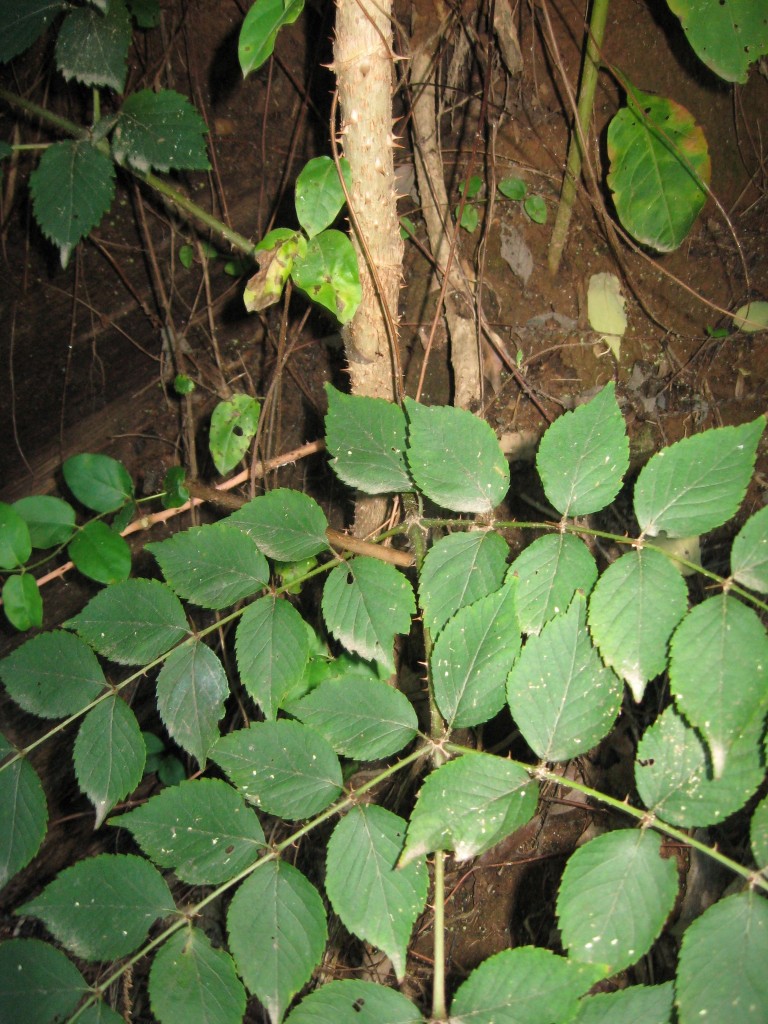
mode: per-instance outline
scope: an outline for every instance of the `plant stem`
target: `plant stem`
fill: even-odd
[[[432,1015],[432,1021],[447,1021],[445,993],[445,918],[444,911],[445,889],[445,853],[439,850],[434,853],[434,922],[433,926],[434,946],[434,965]]]
[[[593,0],[589,26],[585,58],[581,76],[576,119],[570,142],[562,191],[548,251],[548,261],[550,272],[554,275],[558,271],[568,233],[576,192],[576,188],[586,151],[586,144],[600,64],[600,54],[606,26],[609,0]]]

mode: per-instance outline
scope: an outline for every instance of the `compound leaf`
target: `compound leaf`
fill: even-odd
[[[419,601],[424,613],[424,624],[435,636],[456,612],[499,589],[503,580],[509,547],[503,537],[495,531],[470,531],[450,535],[437,540],[430,548],[424,560],[419,579]]]
[[[218,737],[218,724],[224,713],[224,703],[229,693],[229,686],[226,674],[217,655],[205,644],[198,640],[170,652],[157,678],[157,703],[159,714],[169,733],[176,743],[195,757],[200,765],[204,766],[210,748]]]
[[[587,595],[591,590],[598,575],[595,560],[582,540],[572,535],[556,533],[540,537],[522,551],[509,568],[507,578],[518,577],[516,607],[519,626],[523,632],[536,635],[549,620],[569,606],[577,589]]]
[[[56,64],[66,80],[75,79],[88,86],[107,87],[119,92],[123,92],[127,71],[127,59],[131,38],[130,18],[123,0],[111,0],[103,11],[87,6],[70,11],[64,19],[58,33],[55,51]]]
[[[355,807],[338,823],[328,844],[326,890],[335,911],[350,931],[381,949],[392,961],[397,978],[402,980],[405,974],[407,944],[414,924],[425,905],[428,887],[428,875],[424,859],[414,860],[405,867],[396,868],[402,850],[406,824],[403,819],[382,807],[371,805]]]
[[[119,112],[112,138],[112,151],[116,160],[144,172],[154,169],[167,172],[172,169],[206,170],[210,168],[204,138],[208,127],[193,105],[183,96],[171,90],[164,90],[156,93],[146,89],[129,95]]]
[[[236,639],[236,655],[241,681],[252,698],[259,704],[268,720],[275,719],[278,710],[302,680],[309,656],[309,640],[305,622],[293,606],[286,600],[269,595],[254,602],[246,609],[237,628]]]
[[[44,718],[58,718],[75,714],[101,693],[107,685],[101,666],[90,647],[72,634],[61,631],[53,631],[38,635],[28,640],[0,662],[0,676],[10,696],[23,709]]]
[[[32,938],[26,938],[0,942],[0,1020],[23,1022],[19,1009],[34,1006],[34,1017],[30,1014],[23,1018],[24,1024],[45,1024],[66,1019],[90,988],[78,969],[62,952],[47,942]]]
[[[326,533],[328,522],[324,512],[313,498],[298,491],[285,488],[277,488],[248,502],[227,518],[226,523],[238,529],[251,538],[262,552],[271,558],[288,562],[306,559],[328,548]]]
[[[73,760],[78,783],[96,809],[96,829],[101,825],[107,814],[117,802],[135,789],[141,780],[146,762],[146,746],[134,713],[122,698],[116,695],[104,700],[87,714],[80,727],[73,749]]]
[[[222,949],[214,948],[202,929],[188,927],[171,936],[155,955],[149,978],[149,994],[153,1013],[161,1024],[177,1024],[181,1021],[198,1022],[202,1024],[241,1024],[246,1007],[246,993],[237,975],[232,958]]]
[[[315,888],[298,869],[282,860],[264,863],[240,887],[231,902],[227,916],[229,944],[240,974],[250,991],[256,995],[269,1014],[272,1024],[279,1024],[291,1000],[308,980],[323,954],[327,937],[326,917],[322,899]]]

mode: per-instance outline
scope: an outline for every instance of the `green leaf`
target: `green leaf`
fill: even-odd
[[[198,928],[188,927],[171,936],[155,955],[149,978],[149,993],[153,1014],[161,1024],[177,1024],[181,1021],[203,1024],[241,1024],[246,1006],[246,993],[236,973],[232,959],[224,950],[213,947],[204,932]]]
[[[217,885],[227,881],[255,862],[264,850],[266,841],[256,814],[245,803],[241,795],[224,781],[217,779],[183,780],[179,785],[163,790],[137,809],[111,819],[110,824],[129,830],[142,849],[159,867],[172,869],[181,880],[193,885]]]
[[[31,46],[66,5],[64,0],[5,0],[0,7],[0,63],[7,62]]]
[[[329,548],[326,533],[328,522],[324,512],[313,498],[298,491],[282,488],[277,488],[248,502],[227,518],[226,523],[242,531],[270,558],[288,562],[304,560]]]
[[[768,593],[768,505],[750,517],[734,539],[731,551],[731,573],[732,579],[744,586],[762,593]]]
[[[138,27],[144,29],[150,29],[159,25],[161,12],[160,13],[159,0],[127,0],[129,10]]]
[[[131,551],[126,541],[102,521],[96,520],[88,523],[76,533],[68,547],[68,555],[78,570],[91,579],[104,584],[110,584],[127,579],[131,570]]]
[[[409,445],[407,459],[414,480],[426,496],[444,508],[460,512],[490,513],[504,498],[509,487],[509,468],[493,431],[487,423],[466,410],[452,407],[426,407],[406,397],[404,404],[409,423]]]
[[[680,245],[690,230],[706,200],[711,171],[707,141],[703,131],[686,108],[670,99],[642,92],[625,81],[628,104],[615,115],[608,127],[607,143],[610,166],[607,180],[621,224],[640,242],[660,252],[672,251]]]
[[[323,590],[323,617],[328,628],[338,641],[350,651],[370,661],[379,661],[394,673],[393,645],[396,633],[407,633],[411,626],[411,616],[417,613],[411,585],[404,575],[393,566],[365,555],[348,561],[330,571]]]
[[[212,749],[211,757],[247,798],[269,813],[292,820],[308,818],[323,811],[341,793],[342,777],[338,759],[329,744],[313,730],[295,722],[281,720],[274,722],[257,723],[221,738]]]
[[[306,626],[301,616],[287,600],[268,595],[252,603],[245,611],[237,628],[236,641],[237,662],[241,680],[248,693],[260,706],[266,718],[272,720],[289,696],[295,696],[294,691],[304,675],[309,655],[309,643]]]
[[[298,175],[295,188],[295,202],[298,221],[310,239],[331,225],[338,215],[346,200],[345,194],[340,182],[337,168],[333,159],[328,156],[320,156],[309,161]],[[352,178],[348,160],[341,158],[341,167],[348,192],[352,187]]]
[[[603,974],[599,969],[555,954],[547,949],[538,949],[533,946],[520,946],[516,949],[506,949],[489,958],[472,972],[456,993],[451,1004],[451,1024],[541,1024],[545,1022],[570,1020],[578,1004],[578,1000]]]
[[[66,627],[74,630],[100,654],[120,664],[143,665],[161,656],[191,634],[182,605],[170,589],[159,581],[143,579],[130,579],[113,585],[98,593],[77,616],[65,623]]]
[[[764,797],[757,806],[752,815],[750,826],[750,843],[753,855],[758,867],[764,871],[768,866],[768,797]]]
[[[160,874],[148,861],[133,855],[101,854],[82,861],[63,871],[34,899],[24,904],[16,913],[38,916],[58,941],[76,956],[90,961],[113,960],[130,954],[145,940],[149,928],[156,919],[176,912],[168,886]]]
[[[699,58],[713,71],[726,81],[746,83],[750,64],[768,51],[768,24],[764,4],[750,0],[668,0],[669,9],[678,16],[689,42]]]
[[[213,412],[210,425],[209,444],[211,455],[218,472],[223,475],[233,469],[246,453],[256,433],[261,407],[257,400],[243,394],[237,394],[228,400],[218,403]]]
[[[30,556],[32,551],[32,543],[29,529],[24,519],[11,505],[0,501],[0,570],[7,569],[12,569],[24,564]]]
[[[726,897],[707,909],[685,932],[680,952],[676,985],[679,1024],[697,1024],[704,1019],[727,1022],[768,1020],[768,974],[764,968],[768,959],[768,905],[764,897],[754,892],[744,892]]]
[[[197,605],[212,609],[222,609],[253,595],[269,584],[269,567],[266,560],[252,540],[239,530],[225,523],[217,523],[190,528],[164,541],[147,544],[146,548],[155,556],[168,583],[179,596]]]
[[[43,601],[35,578],[29,574],[24,574],[8,577],[2,587],[2,603],[5,614],[9,622],[19,631],[26,631],[33,627],[41,627],[43,620]]]
[[[62,952],[51,945],[38,939],[26,938],[0,942],[0,1019],[18,1024],[53,1024],[66,1018],[75,1008],[83,995],[89,991],[89,987],[80,972]]]
[[[157,678],[157,705],[159,714],[169,734],[177,744],[196,758],[200,765],[204,766],[210,748],[218,738],[218,724],[224,713],[224,703],[229,693],[229,686],[226,674],[217,655],[206,645],[198,640],[171,651]]]
[[[406,997],[396,990],[377,983],[352,980],[330,982],[315,990],[296,1007],[286,1020],[286,1024],[383,1024],[424,1024],[424,1019],[416,1007]]]
[[[671,561],[665,556],[654,550],[641,549],[628,552],[611,564],[602,575],[591,596],[589,606],[589,624],[592,636],[606,665],[614,670],[629,686],[636,701],[641,701],[648,681],[661,674],[666,667],[669,638],[687,610],[688,595],[684,580]]]
[[[259,270],[250,277],[245,287],[243,298],[245,307],[248,312],[260,311],[277,302],[292,271],[295,260],[304,256],[306,252],[307,240],[301,232],[278,228],[268,233],[256,247]]]
[[[469,233],[474,232],[477,228],[479,217],[477,208],[467,202],[462,210],[461,217],[460,226]],[[457,206],[454,212],[454,216],[458,218],[459,206]]]
[[[669,823],[684,827],[702,827],[719,823],[744,806],[764,779],[764,773],[759,742],[754,730],[737,740],[732,746],[722,777],[713,780],[707,750],[698,734],[673,707],[668,707],[645,732],[638,746],[635,770],[635,780],[640,798],[650,811]]]
[[[313,300],[330,311],[342,325],[348,323],[357,311],[362,295],[356,254],[350,238],[344,233],[334,229],[328,229],[309,240],[304,257],[296,260],[291,275],[295,284]]]
[[[0,662],[0,676],[11,698],[26,711],[44,718],[61,718],[75,714],[103,691],[107,684],[101,668],[91,649],[81,639],[60,630],[41,634],[28,640]]]
[[[373,805],[353,808],[337,825],[328,844],[326,872],[326,890],[335,912],[350,931],[382,950],[391,959],[398,981],[405,977],[407,947],[413,926],[426,901],[428,888],[428,873],[423,859],[414,860],[405,867],[397,868],[405,834],[406,821],[384,808]]]
[[[46,798],[38,776],[27,760],[21,759],[0,771],[0,819],[5,823],[0,833],[0,890],[37,854],[45,837],[48,817]],[[4,737],[0,736],[0,759],[9,751]]]
[[[90,711],[83,720],[74,744],[73,759],[78,783],[95,807],[96,813],[95,829],[99,827],[115,804],[138,786],[143,776],[146,757],[146,747],[135,715],[123,699],[116,695],[106,699]]]
[[[190,500],[190,493],[186,485],[186,472],[182,466],[171,466],[165,475],[163,486],[162,505],[167,509],[179,507]]]
[[[418,727],[418,722],[412,705],[403,693],[383,682],[351,673],[343,678],[326,680],[308,694],[288,706],[289,713],[322,735],[338,754],[361,760],[377,760],[398,752],[413,739]]]
[[[56,64],[66,80],[75,79],[88,86],[106,87],[122,93],[125,84],[128,52],[131,41],[131,27],[129,15],[123,0],[111,0],[103,12],[88,6],[70,11],[64,19],[59,30],[55,50]]]
[[[497,187],[499,192],[504,196],[512,200],[519,201],[523,200],[527,193],[527,185],[522,179],[512,177],[499,180]]]
[[[509,568],[507,578],[517,577],[516,611],[520,629],[527,634],[539,634],[545,623],[568,607],[577,591],[588,594],[594,585],[598,572],[596,562],[583,541],[573,535],[557,533],[546,535],[537,539],[522,551]]]
[[[124,1024],[124,1018],[109,1006],[102,1001],[86,1008],[81,1015],[77,1018],[78,1024]]]
[[[539,195],[532,195],[525,199],[523,205],[525,212],[534,223],[541,224],[545,224],[547,220],[548,214],[546,203],[543,197]]]
[[[531,748],[543,761],[564,761],[587,752],[608,734],[621,708],[622,687],[616,675],[604,665],[592,643],[585,624],[586,606],[583,595],[576,593],[567,611],[556,616],[545,625],[540,634],[529,639],[507,679],[507,699],[514,719]]]
[[[56,497],[45,495],[39,495],[21,499],[13,504],[13,508],[24,520],[28,527],[33,548],[45,549],[65,543],[69,540],[75,528],[75,511],[69,503]]]
[[[346,483],[369,494],[410,492],[413,488],[405,460],[407,425],[402,409],[394,403],[361,395],[346,395],[338,391],[329,383],[325,387],[328,403],[328,410],[325,421],[327,451],[332,455],[331,465],[337,476]]]
[[[489,720],[501,709],[504,703],[506,677],[520,649],[521,641],[515,608],[516,580],[512,579],[501,588],[467,607],[460,609],[441,631],[432,651],[431,664],[435,700],[441,713],[450,727],[476,725]]]
[[[705,533],[722,525],[735,515],[742,500],[754,469],[757,445],[765,425],[765,418],[761,416],[755,420],[737,427],[716,428],[684,439],[664,449],[652,457],[640,473],[634,491],[634,510],[643,535],[655,536],[664,530],[668,537],[689,537]]]
[[[295,22],[303,10],[304,0],[256,0],[248,12],[241,27],[238,44],[238,57],[244,77],[261,66],[272,54],[278,32],[282,26]]]
[[[62,267],[66,268],[74,246],[97,226],[113,201],[115,172],[113,162],[87,140],[57,142],[50,146],[43,154],[36,169],[29,176],[29,186],[33,201],[34,216],[44,235],[59,248]]]
[[[552,423],[543,436],[537,453],[536,464],[546,496],[555,509],[567,517],[587,515],[601,510],[613,501],[620,489],[629,463],[629,445],[624,421],[615,398],[615,386],[611,381],[592,399],[572,412],[567,412]]]
[[[97,512],[111,512],[118,509],[133,498],[133,484],[130,476],[122,463],[108,456],[97,454],[80,454],[68,459],[63,463],[62,470],[65,482],[77,500],[86,507]]]
[[[240,974],[250,991],[257,996],[274,1024],[279,1024],[292,999],[309,979],[322,956],[327,938],[326,914],[321,897],[315,888],[298,869],[283,861],[271,861],[262,865],[240,887],[231,902],[227,916],[229,944]],[[254,921],[259,921],[259,928],[254,928]]]
[[[671,981],[666,981],[660,985],[635,985],[612,992],[599,992],[593,996],[585,996],[581,1001],[579,1011],[569,1024],[636,1024],[640,1021],[644,1024],[670,1024],[672,1017],[672,1003],[675,993],[674,987]]]
[[[208,127],[193,105],[183,96],[171,90],[164,90],[157,93],[145,89],[128,96],[120,110],[112,137],[112,152],[116,161],[144,172],[154,169],[166,172],[172,169],[197,170],[210,170],[204,138]]]
[[[594,838],[571,855],[564,871],[557,901],[557,911],[563,943],[572,958],[589,963],[606,965],[611,975],[636,962],[650,950],[674,905],[679,886],[675,858],[661,858],[661,837],[651,830],[621,829]]]
[[[469,753],[434,770],[427,777],[421,789],[409,824],[405,847],[400,863],[405,864],[437,850],[452,851],[458,861],[470,860],[490,849],[527,823],[535,813],[538,797],[538,787],[525,770],[505,759],[484,753]]]
[[[715,779],[722,775],[731,746],[740,736],[751,731],[751,723],[759,728],[768,706],[768,639],[762,624],[754,611],[729,595],[721,594],[704,601],[689,612],[676,630],[671,643],[669,675],[671,689],[678,707],[689,723],[699,730],[709,747]]]
[[[424,614],[424,623],[434,637],[457,611],[499,589],[503,580],[509,547],[503,537],[495,531],[474,530],[464,533],[457,533],[439,539],[430,548],[424,560],[419,580],[419,602]]]
[[[472,200],[477,197],[478,194],[483,185],[483,179],[477,175],[472,175],[466,184],[466,196],[467,200]],[[465,182],[460,182],[458,190],[460,194],[465,194]]]

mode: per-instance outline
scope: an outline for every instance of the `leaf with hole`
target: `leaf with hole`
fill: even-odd
[[[223,475],[231,471],[244,456],[256,434],[261,408],[259,401],[244,394],[238,394],[225,401],[219,402],[212,412],[209,435],[209,448],[217,471]]]
[[[688,41],[700,59],[721,78],[729,82],[747,83],[749,65],[768,52],[768,23],[764,4],[750,0],[668,0],[669,9],[679,17]]]
[[[295,261],[291,275],[295,284],[313,300],[331,312],[342,325],[348,323],[353,317],[361,301],[362,295],[356,254],[350,238],[344,233],[334,229],[327,229],[310,239],[303,257]]]
[[[312,992],[294,1009],[286,1020],[286,1024],[383,1024],[425,1024],[423,1016],[412,1002],[396,990],[377,983],[353,980],[336,980],[322,986]]]

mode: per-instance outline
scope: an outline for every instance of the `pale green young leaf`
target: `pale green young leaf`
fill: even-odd
[[[189,927],[181,930],[170,937],[155,955],[149,976],[149,995],[153,1014],[161,1024],[241,1024],[246,1006],[246,993],[237,975],[232,958],[223,950],[213,947],[202,929]]]
[[[661,858],[661,837],[651,830],[621,829],[596,837],[575,851],[569,859],[562,878],[557,901],[557,911],[563,944],[572,958],[585,962],[606,965],[611,975],[636,962],[650,950],[674,905],[678,888],[678,874],[674,858]]]
[[[229,693],[229,686],[226,674],[217,655],[205,644],[199,641],[194,641],[171,652],[162,667],[157,680],[157,705],[160,716],[170,735],[178,745],[194,756],[202,767],[205,763],[210,748],[218,737],[218,724],[224,713],[224,703]]]
[[[5,825],[0,831],[0,890],[37,854],[45,837],[48,817],[46,798],[39,777],[27,760],[21,759],[0,771],[0,819]],[[0,759],[12,751],[4,737],[0,737]]]
[[[441,507],[459,512],[490,513],[504,498],[509,487],[509,467],[493,431],[488,423],[466,410],[454,407],[427,407],[406,397],[404,404],[409,423],[407,461],[416,484],[425,495]]]
[[[405,975],[407,948],[413,926],[426,901],[428,888],[428,873],[424,859],[418,859],[399,869],[397,864],[403,848],[406,824],[402,818],[378,805],[356,806],[338,823],[328,844],[326,871],[326,891],[335,912],[350,931],[379,948],[391,959],[396,976],[401,981]]]
[[[612,381],[586,404],[564,414],[552,423],[543,436],[538,449],[536,463],[546,496],[555,509],[567,517],[586,515],[599,511],[609,504],[618,494],[629,464],[629,445],[624,421],[615,398],[615,387]]]
[[[679,1024],[699,1024],[703,1019],[720,1022],[762,1022],[768,1019],[768,904],[763,896],[753,892],[743,892],[726,897],[707,909],[685,932],[679,957],[676,986],[676,997]]]
[[[760,730],[753,729],[733,743],[722,777],[713,779],[708,752],[698,734],[673,707],[668,707],[645,732],[638,746],[635,770],[635,780],[640,798],[649,810],[667,822],[682,827],[702,827],[719,823],[741,808],[754,793],[764,778],[760,747]]]
[[[69,503],[59,498],[47,495],[36,495],[15,501],[13,508],[27,523],[33,548],[44,549],[66,543],[70,538],[75,528],[75,511]]]
[[[257,431],[261,406],[257,400],[245,394],[236,394],[229,399],[218,403],[212,412],[209,434],[209,449],[217,471],[223,475],[231,471],[245,455]]]
[[[299,870],[284,861],[275,860],[262,865],[239,888],[231,902],[227,915],[229,946],[241,976],[250,992],[256,995],[268,1013],[272,1024],[279,1024],[293,998],[309,979],[322,956],[327,938],[326,915],[322,900],[318,892]]]
[[[69,544],[67,553],[77,569],[89,578],[104,584],[111,584],[127,579],[131,570],[131,551],[126,541],[101,520],[95,520],[88,523],[76,532]]]
[[[13,569],[25,563],[30,556],[32,549],[32,542],[28,526],[20,514],[9,504],[0,501],[0,570]]]
[[[682,576],[667,557],[653,550],[640,549],[627,552],[608,567],[598,581],[590,598],[588,620],[593,639],[606,665],[611,668],[628,684],[636,701],[641,701],[648,681],[662,673],[667,665],[669,638],[687,610],[687,589]]]
[[[362,294],[356,253],[349,236],[335,229],[327,229],[308,241],[305,254],[295,260],[291,275],[294,283],[313,300],[331,312],[341,324],[347,324],[352,319],[360,303]]]
[[[731,550],[731,576],[737,583],[761,593],[768,593],[768,506],[761,509],[748,519],[735,538]]]
[[[328,549],[326,533],[328,522],[324,512],[313,498],[298,491],[285,488],[277,488],[255,498],[230,515],[225,522],[248,535],[261,551],[270,558],[288,562],[306,559]]]
[[[520,628],[526,634],[538,634],[547,621],[567,608],[577,590],[589,594],[598,576],[595,560],[582,540],[569,534],[556,533],[540,537],[523,550],[509,568],[507,578],[517,577],[516,611]]]
[[[754,859],[760,869],[765,870],[768,866],[768,797],[764,797],[753,812],[750,825],[750,843]]]
[[[66,5],[65,0],[5,0],[0,7],[0,63],[7,62],[31,46]]]
[[[56,64],[66,80],[75,79],[88,86],[107,87],[119,93],[123,91],[127,72],[127,59],[131,38],[130,18],[123,0],[111,0],[103,13],[89,6],[71,10],[64,19],[59,29],[55,51]]]
[[[328,576],[323,590],[322,611],[328,629],[346,649],[368,660],[377,660],[394,672],[393,647],[395,634],[409,632],[412,616],[416,610],[412,586],[406,577],[393,566],[367,556],[360,556],[349,560],[333,569]]]
[[[21,906],[16,913],[36,916],[41,919],[56,939],[77,957],[90,961],[114,960],[132,953],[144,940],[152,923],[157,919],[175,913],[175,907],[168,887],[162,876],[148,861],[133,855],[101,854],[77,863],[61,872],[37,897]]]
[[[184,610],[176,595],[166,586],[158,581],[143,579],[130,579],[110,586],[98,593],[77,616],[65,623],[66,627],[74,630],[100,654],[120,664],[143,665],[159,657],[190,634]]]
[[[268,595],[252,603],[242,615],[236,634],[236,657],[241,680],[249,695],[259,704],[267,720],[274,719],[279,709],[301,682],[309,658],[309,640],[305,623],[301,616],[287,600]]]
[[[333,470],[342,481],[369,494],[410,492],[414,488],[404,457],[407,441],[407,425],[402,409],[394,403],[382,399],[359,395],[346,395],[327,383],[325,387],[328,403],[328,411],[325,418],[326,442]]]
[[[129,95],[120,110],[112,137],[112,152],[117,162],[129,165],[144,173],[152,169],[166,172],[170,170],[210,170],[204,137],[208,129],[203,119],[187,98],[171,90],[163,90],[156,93],[147,88]]]
[[[89,987],[79,970],[64,954],[49,943],[33,938],[26,938],[0,942],[0,1020],[15,1024],[50,1024],[67,1019]]]
[[[146,761],[146,748],[139,725],[133,712],[118,694],[104,700],[89,712],[82,721],[73,749],[73,761],[78,784],[94,806],[96,813],[95,828],[99,827],[116,803],[135,789],[141,781]]]
[[[469,605],[499,589],[503,580],[509,547],[503,537],[495,531],[474,531],[455,533],[439,539],[430,547],[423,564],[419,580],[419,602],[424,614],[424,625],[431,630],[434,638],[444,625],[459,609]]]
[[[184,780],[176,786],[166,788],[138,808],[110,820],[110,824],[129,830],[144,852],[161,868],[171,868],[181,880],[194,885],[216,885],[227,881],[255,862],[265,848],[264,834],[255,812],[248,807],[239,793],[221,779]]]
[[[39,628],[43,623],[43,606],[42,597],[35,577],[28,573],[8,577],[3,584],[0,593],[5,614],[9,622],[19,631],[25,631],[34,627]]]
[[[403,693],[386,683],[364,676],[351,674],[339,679],[328,679],[300,699],[289,704],[287,709],[290,714],[322,735],[338,754],[359,760],[376,760],[398,752],[413,739],[418,727],[417,717],[412,705]]]
[[[218,523],[192,527],[164,541],[147,544],[146,548],[155,556],[168,583],[179,596],[197,605],[212,609],[222,609],[251,596],[268,585],[270,573],[268,563],[254,542],[241,531],[225,523]]]
[[[424,1019],[414,1004],[395,989],[371,982],[352,980],[337,980],[324,985],[310,993],[291,1013],[286,1020],[286,1024],[384,1024],[425,1024]]]
[[[250,8],[241,26],[238,45],[238,57],[244,77],[261,66],[272,54],[278,32],[282,26],[296,21],[304,8],[304,0],[257,0]]]
[[[549,950],[530,946],[522,946],[512,949],[507,949],[489,958],[473,971],[458,989],[451,1004],[450,1024],[548,1024],[555,1021],[570,1021],[578,1005],[578,1000],[604,973],[599,967],[558,956]]]
[[[309,161],[298,175],[295,187],[295,202],[296,212],[299,223],[310,239],[331,225],[338,215],[346,200],[335,162],[330,156],[320,156]],[[348,191],[353,187],[349,161],[342,157],[340,162],[345,183]]]
[[[699,730],[708,745],[716,778],[722,775],[732,744],[750,730],[750,723],[761,722],[768,707],[768,638],[757,614],[734,597],[722,594],[706,600],[692,609],[681,622],[672,637],[669,670],[670,687],[678,707],[689,723]]]
[[[10,696],[23,709],[43,718],[61,718],[76,713],[102,692],[107,684],[101,667],[91,648],[73,634],[60,631],[39,634],[28,640],[0,662],[0,676]]]
[[[674,988],[671,981],[655,985],[633,985],[626,989],[586,996],[581,1000],[579,1010],[569,1024],[651,1024],[671,1024],[674,994]]]
[[[469,753],[440,767],[429,774],[421,788],[410,822],[401,863],[406,864],[436,850],[452,851],[459,862],[483,854],[529,821],[537,808],[538,786],[523,769],[504,759],[485,753]]]
[[[281,719],[275,722],[260,722],[222,737],[212,748],[210,756],[249,800],[268,813],[293,820],[308,818],[323,811],[341,793],[342,775],[338,758],[326,740],[313,730],[299,723]]]
[[[718,527],[734,516],[743,498],[754,468],[757,445],[765,425],[765,418],[761,416],[749,423],[713,429],[684,439],[664,449],[652,457],[640,473],[634,489],[634,510],[643,535],[654,536],[663,531],[670,537],[689,537],[705,533]]]
[[[530,637],[508,676],[507,698],[512,715],[526,740],[538,757],[545,761],[563,761],[587,752],[608,734],[621,708],[622,686],[616,674],[604,665],[592,643],[586,624],[586,601],[577,591],[567,611],[556,616],[545,625],[539,635]]]
[[[133,483],[127,470],[121,462],[108,456],[97,454],[84,453],[67,458],[62,466],[62,474],[69,489],[77,500],[90,509],[97,512],[113,512],[133,498]]]
[[[449,726],[467,726],[480,724],[492,718],[504,705],[506,677],[520,649],[521,641],[515,608],[515,593],[517,580],[513,579],[496,591],[457,612],[440,633],[432,651],[431,663],[435,702]]]

